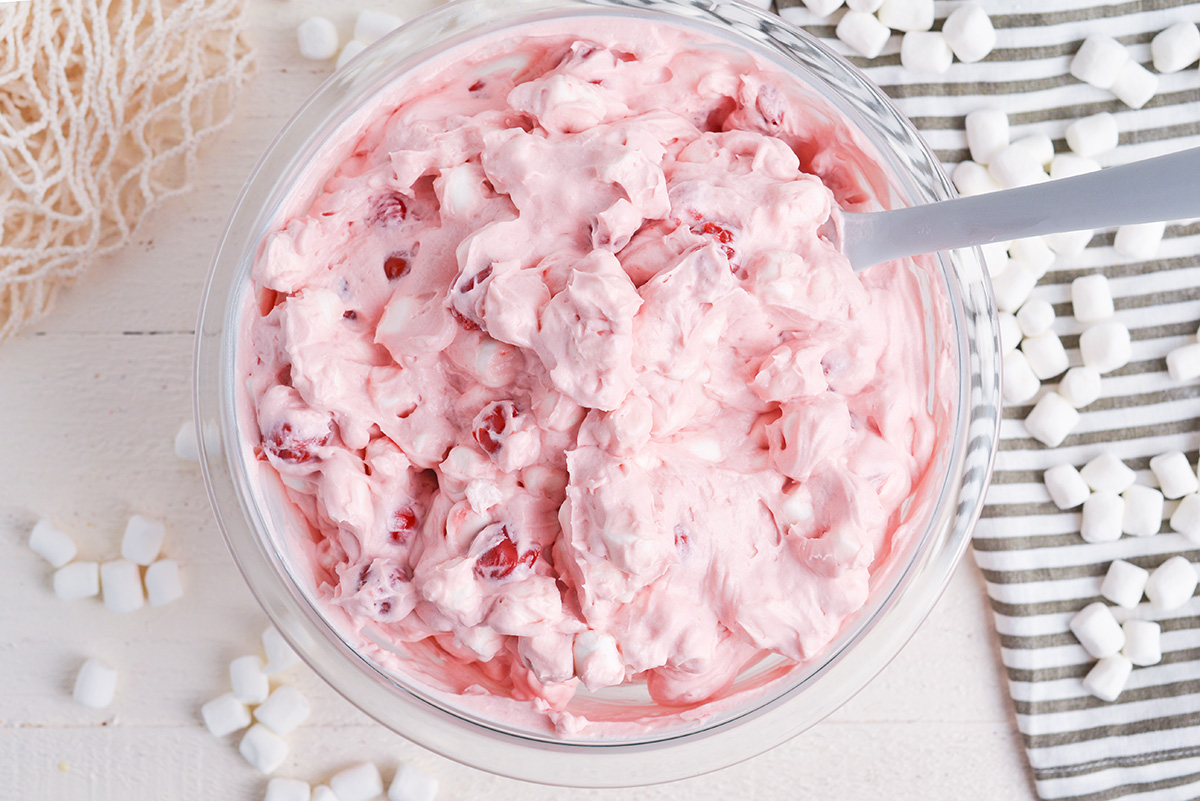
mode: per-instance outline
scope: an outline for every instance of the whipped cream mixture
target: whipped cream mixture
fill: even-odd
[[[317,591],[351,628],[424,664],[414,672],[448,692],[520,701],[564,732],[587,727],[586,719],[569,711],[576,693],[642,681],[656,705],[687,709],[722,696],[742,669],[771,653],[799,663],[819,654],[869,596],[872,576],[923,509],[905,503],[929,470],[952,392],[932,393],[946,366],[924,301],[935,279],[911,262],[890,263],[858,275],[819,232],[834,208],[868,206],[881,178],[840,120],[817,111],[789,77],[749,56],[682,31],[608,22],[575,36],[558,31],[503,42],[444,71],[371,119],[310,206],[270,235],[253,269],[255,305],[247,314],[239,362],[251,407],[253,453],[277,472],[309,530],[294,532],[311,556]]]

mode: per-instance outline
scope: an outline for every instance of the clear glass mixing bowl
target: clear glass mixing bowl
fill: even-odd
[[[615,738],[565,738],[486,717],[381,667],[355,647],[314,594],[311,575],[287,535],[289,511],[278,487],[246,453],[234,356],[253,263],[268,231],[310,203],[324,177],[310,169],[318,155],[345,145],[375,103],[398,85],[398,79],[456,48],[542,21],[615,15],[645,22],[683,26],[749,51],[791,75],[811,93],[814,108],[844,120],[874,157],[891,184],[874,200],[883,208],[931,202],[954,194],[938,162],[912,126],[865,76],[813,39],[772,16],[737,2],[686,0],[459,0],[413,21],[363,53],[324,84],[284,127],[254,170],[236,204],[214,260],[201,311],[195,358],[195,402],[206,484],[224,536],[251,589],[274,622],[310,666],[344,696],[387,727],[436,752],[478,768],[526,780],[574,786],[628,786],[683,778],[727,766],[773,747],[821,720],[867,683],[902,647],[935,603],[966,546],[989,479],[999,426],[999,351],[995,309],[978,250],[933,255],[942,286],[932,294],[948,305],[948,346],[957,381],[954,419],[946,421],[936,463],[940,483],[927,488],[933,502],[929,523],[873,576],[870,600],[822,654],[799,667],[768,660],[752,669],[746,687],[769,679],[766,690],[740,694],[703,720]]]

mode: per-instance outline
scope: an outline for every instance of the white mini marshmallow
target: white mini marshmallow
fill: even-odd
[[[70,601],[97,596],[100,590],[99,577],[99,564],[94,562],[72,562],[58,569],[55,573],[53,579],[54,593],[59,600]]]
[[[1037,402],[1023,423],[1028,433],[1048,447],[1057,447],[1078,424],[1080,417],[1078,411],[1056,392],[1048,392]]]
[[[332,789],[325,785],[318,785],[313,788],[311,801],[340,801]]]
[[[1061,464],[1045,470],[1043,477],[1044,483],[1051,499],[1059,509],[1064,510],[1075,508],[1084,503],[1092,493],[1077,469],[1071,464]]]
[[[1126,621],[1123,626],[1126,637],[1126,643],[1122,651],[1122,655],[1129,659],[1134,666],[1147,666],[1157,664],[1161,661],[1162,656],[1161,647],[1161,627],[1159,623],[1151,621],[1131,619]]]
[[[843,0],[803,0],[804,4],[813,16],[821,18],[827,17],[843,5]]]
[[[1164,499],[1163,494],[1157,489],[1135,483],[1122,493],[1122,497],[1125,502],[1122,528],[1123,532],[1132,536],[1146,537],[1155,535],[1160,531],[1163,521]]]
[[[948,71],[953,62],[953,53],[942,33],[934,31],[912,31],[904,34],[901,43],[901,65],[911,72],[925,74],[943,74]]]
[[[314,16],[303,21],[297,28],[297,40],[300,53],[306,59],[318,61],[323,61],[333,58],[337,55],[340,42],[336,25],[326,17]]]
[[[1071,367],[1064,375],[1061,380],[1057,391],[1073,406],[1078,409],[1084,408],[1097,400],[1101,393],[1102,379],[1100,373],[1093,368],[1085,366]]]
[[[854,10],[849,10],[839,21],[835,30],[836,36],[858,54],[867,58],[875,58],[881,53],[891,35],[891,30],[877,19],[873,13]]]
[[[139,515],[133,515],[129,520],[124,532],[121,548],[121,556],[132,563],[145,566],[151,564],[159,555],[165,536],[165,527],[161,522]]]
[[[270,774],[282,765],[288,755],[288,746],[284,740],[262,725],[253,724],[242,737],[239,744],[239,751],[249,764],[263,774]]]
[[[1035,236],[1015,240],[1011,243],[1010,250],[1012,257],[1026,266],[1040,279],[1046,273],[1056,260],[1056,255],[1049,247],[1043,237]]]
[[[846,0],[845,4],[850,10],[870,14],[874,14],[882,4],[882,0]]]
[[[1070,62],[1069,71],[1074,77],[1099,89],[1111,89],[1123,64],[1129,60],[1129,54],[1123,45],[1111,37],[1094,33],[1086,39]]]
[[[1179,451],[1172,451],[1150,458],[1149,466],[1157,479],[1163,495],[1168,499],[1177,499],[1200,490],[1200,481],[1185,455]]]
[[[104,604],[106,608],[115,613],[127,613],[142,608],[144,601],[142,581],[138,565],[126,560],[115,560],[101,564],[99,570]]]
[[[1119,255],[1146,260],[1154,258],[1157,254],[1165,232],[1166,222],[1152,222],[1148,223],[1127,225],[1118,227],[1114,239],[1114,249]]]
[[[896,31],[909,32],[929,31],[933,27],[934,17],[934,0],[884,0],[876,13],[878,18],[883,24]]]
[[[1045,171],[1055,155],[1053,142],[1047,134],[1031,134],[1013,142],[1013,146],[1024,148]]]
[[[1119,135],[1115,117],[1107,112],[1102,112],[1077,120],[1069,125],[1066,131],[1066,141],[1071,150],[1078,155],[1090,158],[1115,149],[1119,141]]]
[[[1004,188],[1013,188],[1041,183],[1049,180],[1049,176],[1030,149],[1018,144],[1011,144],[993,155],[988,167],[989,172],[998,185]]]
[[[982,60],[994,49],[997,38],[994,28],[989,16],[979,4],[971,2],[959,6],[947,18],[943,26],[943,33],[954,54],[961,62],[972,63]]]
[[[74,683],[73,697],[76,702],[86,707],[97,709],[105,708],[110,705],[114,697],[118,676],[117,670],[103,662],[93,659],[88,659],[81,668]]]
[[[335,68],[340,68],[367,48],[367,44],[357,40],[352,39],[343,46],[337,57],[335,64]]]
[[[177,561],[169,559],[161,559],[148,566],[145,571],[144,578],[144,583],[148,601],[151,607],[158,607],[182,598],[183,592]]]
[[[1058,255],[1067,258],[1073,258],[1082,254],[1090,242],[1095,232],[1091,229],[1050,234],[1043,237],[1050,249]]]
[[[214,737],[222,737],[247,727],[251,724],[251,717],[249,709],[230,692],[206,702],[201,708],[201,715],[206,727]]]
[[[41,556],[55,568],[59,568],[71,561],[77,554],[77,548],[70,536],[56,527],[47,520],[42,519],[35,524],[31,531],[28,542],[30,549]]]
[[[1015,316],[1009,312],[999,312],[999,333],[1003,355],[1009,353],[1018,347],[1023,335]]]
[[[1112,562],[1101,586],[1101,595],[1122,608],[1131,609],[1136,607],[1141,601],[1150,572],[1124,560],[1117,559]]]
[[[1114,314],[1115,307],[1108,279],[1104,274],[1098,273],[1075,278],[1071,285],[1071,293],[1073,313],[1077,320],[1084,323],[1093,323],[1108,319]]]
[[[1066,351],[1059,337],[1052,331],[1046,331],[1036,336],[1026,336],[1021,345],[1021,349],[1025,354],[1034,373],[1040,379],[1045,380],[1061,374],[1069,367],[1069,361]]]
[[[1176,610],[1192,598],[1198,582],[1195,567],[1183,556],[1174,556],[1166,561],[1153,571],[1148,579],[1145,592],[1155,610],[1162,612]]]
[[[257,655],[247,655],[232,660],[229,667],[230,680],[233,696],[243,703],[252,705],[264,703],[270,694],[269,680],[267,674],[263,672],[263,662]]]
[[[1132,349],[1130,331],[1124,324],[1117,322],[1106,322],[1093,325],[1084,331],[1079,337],[1079,349],[1084,364],[1095,369],[1103,375],[1123,367],[1128,364],[1132,357]]]
[[[1052,180],[1057,180],[1092,173],[1100,170],[1101,166],[1096,160],[1071,153],[1061,153],[1054,156],[1050,163],[1049,169]]]
[[[373,763],[363,762],[340,771],[333,776],[329,783],[333,792],[340,801],[369,801],[383,794],[384,789],[382,778],[378,769]]]
[[[1155,36],[1151,43],[1151,50],[1153,66],[1160,73],[1165,74],[1179,72],[1200,59],[1200,31],[1193,22],[1182,21],[1172,25]]]
[[[1191,343],[1175,349],[1168,353],[1166,360],[1169,375],[1175,382],[1185,382],[1200,378],[1200,343]]]
[[[1083,686],[1089,693],[1102,700],[1110,702],[1114,701],[1119,697],[1125,686],[1132,671],[1133,664],[1125,655],[1117,654],[1099,660],[1086,675],[1082,681]]]
[[[1081,475],[1087,484],[1095,491],[1102,491],[1116,493],[1122,493],[1136,481],[1136,473],[1112,453],[1105,451],[1088,462],[1081,470]]]
[[[194,421],[189,421],[181,425],[174,439],[174,450],[177,457],[186,461],[199,462],[200,456]]]
[[[312,801],[312,789],[307,782],[295,779],[273,778],[268,782],[263,801]]]
[[[1200,543],[1200,494],[1190,494],[1183,497],[1170,518],[1170,525],[1173,530],[1181,534],[1194,543]]]
[[[300,659],[291,647],[274,626],[269,626],[262,635],[262,642],[267,659],[263,669],[269,676],[287,669],[299,663]]]
[[[1014,350],[1004,356],[1002,367],[1002,384],[1004,403],[1016,405],[1025,403],[1032,400],[1040,389],[1040,382],[1030,365],[1028,359],[1021,350]]]
[[[1141,108],[1154,97],[1158,90],[1159,78],[1136,61],[1130,60],[1121,67],[1116,80],[1110,89],[1114,95],[1126,105],[1135,109]]]
[[[391,801],[433,801],[437,793],[438,787],[437,779],[425,773],[412,765],[401,763],[397,769],[393,779],[388,787],[387,798]]]
[[[1008,266],[1010,259],[1007,251],[1010,244],[1007,240],[979,245],[983,255],[985,264],[990,278],[998,275]]]
[[[1069,623],[1069,627],[1089,654],[1096,658],[1102,658],[1119,653],[1125,642],[1125,637],[1120,625],[1113,615],[1109,607],[1101,602],[1095,602],[1085,607],[1072,617]]]
[[[1010,145],[1010,127],[1007,114],[999,109],[988,108],[969,112],[965,118],[965,127],[967,141],[972,161],[987,167],[994,155]]]
[[[952,181],[960,193],[965,196],[970,196],[982,194],[999,190],[999,186],[991,176],[986,167],[972,160],[965,160],[956,165],[952,173]]]
[[[402,25],[403,19],[395,15],[372,9],[363,9],[357,16],[354,29],[353,38],[367,44],[371,44]]]
[[[1010,260],[998,275],[993,276],[993,288],[998,310],[1015,313],[1025,302],[1030,296],[1037,283],[1037,278],[1032,271],[1019,262]]]
[[[1055,319],[1055,313],[1052,305],[1047,301],[1035,298],[1027,301],[1018,311],[1016,317],[1023,334],[1028,337],[1037,337],[1049,331]]]
[[[275,733],[282,736],[288,734],[307,719],[312,709],[306,697],[293,687],[285,685],[276,688],[265,701],[254,710],[254,716],[257,721]]]
[[[1083,505],[1080,535],[1085,541],[1091,543],[1116,541],[1120,539],[1124,512],[1124,502],[1120,495],[1113,492],[1099,491],[1091,494]]]

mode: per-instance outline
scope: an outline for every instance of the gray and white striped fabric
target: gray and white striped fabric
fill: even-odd
[[[1133,362],[1103,379],[1102,397],[1083,411],[1081,425],[1060,447],[1048,450],[1027,435],[1022,422],[1029,405],[1006,409],[993,485],[974,539],[974,556],[986,579],[1017,717],[1040,795],[1046,799],[1188,799],[1200,797],[1200,598],[1167,615],[1154,615],[1145,603],[1132,615],[1162,621],[1164,657],[1160,665],[1137,668],[1117,702],[1107,704],[1087,694],[1079,681],[1093,663],[1067,629],[1070,616],[1099,597],[1100,582],[1110,562],[1118,557],[1151,569],[1178,552],[1200,563],[1200,551],[1165,525],[1158,536],[1091,545],[1080,539],[1080,512],[1061,512],[1051,503],[1042,483],[1042,471],[1063,461],[1078,466],[1108,449],[1139,472],[1139,482],[1153,484],[1148,459],[1169,450],[1183,450],[1195,465],[1200,441],[1200,385],[1172,383],[1165,370],[1165,355],[1174,348],[1194,340],[1200,320],[1200,221],[1171,223],[1156,261],[1136,263],[1113,252],[1113,231],[1098,231],[1083,256],[1059,260],[1034,291],[1056,308],[1055,327],[1075,365],[1080,363],[1077,345],[1082,326],[1071,317],[1069,282],[1081,275],[1101,271],[1109,277],[1116,300],[1117,318],[1133,332]],[[1064,131],[1069,121],[1101,111],[1113,112],[1121,132],[1119,149],[1101,158],[1106,167],[1200,145],[1200,69],[1162,76],[1158,94],[1143,110],[1130,110],[1106,92],[1082,84],[1068,74],[1070,57],[1089,34],[1104,33],[1124,43],[1138,62],[1150,67],[1149,42],[1156,33],[1181,20],[1200,21],[1200,4],[1169,0],[1098,5],[1086,0],[1044,0],[1008,3],[981,1],[998,31],[998,48],[980,64],[957,64],[936,80],[913,75],[900,68],[897,35],[878,59],[850,58],[880,84],[914,122],[948,168],[966,157],[963,115],[984,106],[1006,110],[1016,138],[1036,132],[1050,135],[1058,151],[1065,150]],[[822,21],[809,16],[798,0],[778,0],[779,11],[848,56],[850,51],[833,37],[840,12]],[[937,2],[938,26],[960,2]],[[1195,183],[1200,192],[1200,176],[1180,176]]]

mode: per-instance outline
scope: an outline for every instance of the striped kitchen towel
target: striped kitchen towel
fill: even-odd
[[[1022,421],[1031,406],[1006,408],[993,484],[974,541],[974,556],[986,580],[1018,721],[1040,796],[1046,799],[1190,799],[1200,797],[1200,598],[1171,613],[1155,614],[1145,603],[1128,615],[1161,621],[1164,653],[1160,665],[1136,668],[1118,701],[1106,704],[1086,692],[1080,682],[1093,662],[1067,628],[1073,613],[1099,599],[1100,583],[1111,561],[1118,558],[1152,569],[1176,553],[1200,563],[1200,551],[1165,523],[1157,536],[1088,545],[1080,538],[1080,510],[1059,512],[1042,485],[1043,470],[1065,462],[1079,467],[1107,449],[1137,471],[1139,483],[1154,484],[1148,459],[1169,450],[1182,450],[1195,466],[1200,445],[1200,383],[1174,383],[1166,373],[1165,356],[1174,348],[1195,340],[1200,317],[1200,221],[1170,223],[1156,259],[1136,261],[1114,253],[1112,231],[1097,231],[1083,255],[1057,261],[1033,294],[1053,304],[1057,317],[1053,327],[1068,349],[1072,364],[1081,364],[1077,343],[1083,327],[1072,316],[1069,285],[1078,275],[1107,274],[1116,300],[1116,318],[1132,331],[1133,361],[1103,378],[1101,398],[1083,410],[1081,423],[1059,448],[1047,449],[1029,436]],[[1130,110],[1106,92],[1080,83],[1068,73],[1069,60],[1089,34],[1106,34],[1124,43],[1133,58],[1149,68],[1151,38],[1176,21],[1200,22],[1200,4],[1166,0],[1099,5],[1087,0],[1044,0],[1001,3],[981,1],[998,32],[998,47],[980,64],[955,63],[943,76],[911,75],[900,66],[898,35],[877,59],[850,58],[880,84],[914,122],[948,168],[965,158],[964,114],[991,106],[1008,112],[1014,139],[1033,133],[1047,134],[1061,152],[1068,122],[1103,110],[1114,114],[1120,131],[1120,147],[1099,158],[1106,167],[1200,145],[1200,69],[1161,76],[1157,96],[1140,110]],[[818,35],[843,55],[851,52],[833,37],[841,11],[817,20],[796,0],[778,0],[779,13]],[[937,2],[937,27],[961,3]],[[1200,189],[1200,175],[1179,177]],[[1167,501],[1168,519],[1176,503]]]

